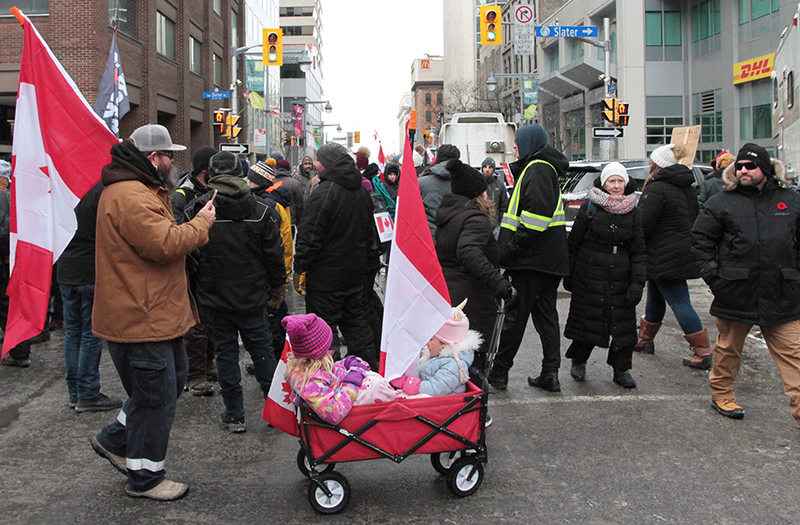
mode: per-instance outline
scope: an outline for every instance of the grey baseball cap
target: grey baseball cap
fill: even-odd
[[[185,146],[173,143],[167,129],[163,126],[155,124],[149,124],[138,128],[134,131],[130,137],[134,144],[141,152],[164,151],[181,151],[186,149]]]

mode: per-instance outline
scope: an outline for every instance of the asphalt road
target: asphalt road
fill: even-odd
[[[181,396],[167,459],[168,477],[192,485],[187,498],[173,503],[128,498],[124,493],[125,478],[91,450],[88,439],[116,417],[114,412],[79,414],[68,408],[63,366],[63,331],[55,331],[50,342],[35,346],[30,369],[0,367],[0,523],[78,523],[87,524],[168,523],[216,524],[221,523],[308,523],[593,524],[800,524],[800,433],[789,411],[776,369],[761,339],[749,338],[737,387],[737,400],[748,410],[744,419],[736,422],[716,414],[711,408],[706,372],[687,369],[679,361],[689,350],[670,311],[657,338],[655,355],[635,355],[633,374],[640,386],[630,392],[613,385],[603,350],[596,350],[587,367],[587,382],[578,384],[569,377],[569,361],[564,361],[560,375],[563,392],[554,395],[528,386],[525,377],[538,373],[541,353],[537,335],[530,325],[507,391],[490,397],[494,425],[488,431],[489,458],[482,487],[471,497],[458,499],[447,490],[444,478],[433,470],[427,456],[414,456],[397,466],[386,459],[337,465],[336,470],[347,476],[353,493],[347,509],[337,516],[321,516],[311,509],[307,497],[308,482],[295,467],[297,440],[267,426],[260,418],[262,399],[253,375],[244,377],[248,432],[234,436],[218,426],[223,404],[218,394],[208,398]],[[700,281],[691,283],[694,304],[713,336],[717,333],[707,310],[711,296]],[[104,393],[122,396],[124,392],[106,353],[100,369]],[[560,324],[565,322],[570,294],[562,293],[559,300]]]

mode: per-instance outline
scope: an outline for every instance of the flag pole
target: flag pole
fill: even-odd
[[[24,26],[25,20],[26,18],[24,14],[15,6],[10,9],[10,10],[16,19],[17,19],[21,26]]]

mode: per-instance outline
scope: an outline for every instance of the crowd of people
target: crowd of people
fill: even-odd
[[[607,348],[612,381],[626,390],[638,387],[632,373],[634,352],[654,353],[656,337],[669,304],[689,346],[683,366],[709,371],[713,409],[736,420],[745,416],[733,393],[746,333],[758,324],[780,373],[793,415],[800,424],[800,194],[785,188],[784,166],[759,146],[746,143],[736,155],[726,153],[715,159],[717,171],[698,189],[682,146],[661,145],[650,156],[650,173],[640,194],[623,165],[612,161],[602,169],[568,234],[559,182],[569,166],[565,156],[549,145],[547,130],[536,124],[517,129],[515,148],[519,160],[509,166],[515,184],[509,189],[491,156],[478,169],[462,162],[456,145],[440,145],[435,160],[426,166],[424,149],[412,158],[423,204],[430,232],[454,308],[452,316],[421,351],[417,376],[405,375],[388,383],[378,373],[383,304],[375,289],[377,272],[390,260],[390,243],[380,241],[373,218],[376,213],[396,214],[401,164],[389,162],[381,170],[364,147],[353,153],[337,143],[325,144],[295,167],[278,153],[253,163],[205,145],[192,153],[192,170],[174,178],[173,152],[184,150],[162,125],[145,125],[115,147],[98,183],[77,205],[78,231],[57,264],[55,294],[63,303],[65,335],[65,365],[69,405],[79,411],[120,410],[115,420],[90,440],[92,448],[126,476],[128,495],[170,501],[185,496],[189,485],[166,479],[164,463],[178,398],[184,390],[195,396],[214,395],[216,381],[225,406],[219,423],[233,434],[246,431],[239,339],[253,361],[248,366],[266,399],[287,334],[291,345],[286,377],[293,391],[327,421],[339,422],[353,405],[410,397],[463,392],[466,381],[490,370],[487,381],[497,391],[505,390],[530,317],[542,345],[541,371],[526,382],[547,392],[560,392],[561,328],[556,305],[559,285],[572,293],[564,330],[572,380],[587,381],[586,365],[595,347]],[[715,345],[691,303],[687,280],[703,277],[714,295],[710,313],[718,319]],[[109,398],[100,392],[99,364],[104,340],[128,398]],[[8,281],[8,164],[0,162],[0,245],[5,247],[3,280]],[[495,361],[486,362],[499,300],[507,305]],[[7,354],[4,366],[30,367],[30,340]],[[290,315],[286,301],[289,285],[304,299],[306,315]],[[636,307],[645,296],[644,314],[637,322]],[[7,299],[0,307],[2,325],[7,317]]]

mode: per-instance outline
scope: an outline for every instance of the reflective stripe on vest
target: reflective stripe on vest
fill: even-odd
[[[514,188],[507,212],[503,216],[501,227],[516,231],[520,224],[524,227],[532,230],[541,232],[551,227],[566,225],[565,215],[561,192],[559,187],[557,207],[552,217],[533,214],[524,210],[518,212],[522,182],[528,168],[535,163],[543,163],[549,166],[557,173],[556,169],[549,162],[542,160],[535,160],[527,165]]]

